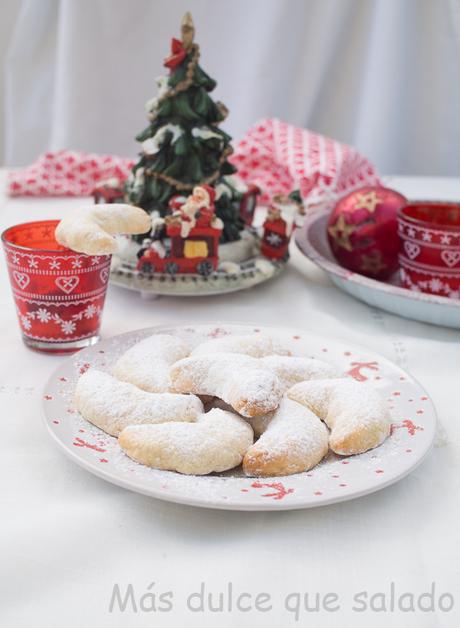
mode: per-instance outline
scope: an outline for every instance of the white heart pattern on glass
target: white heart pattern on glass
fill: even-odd
[[[404,243],[404,248],[408,256],[412,261],[414,259],[419,255],[420,251],[420,246],[412,242],[406,241]]]
[[[59,289],[61,289],[64,293],[69,294],[75,289],[79,282],[79,277],[75,276],[71,276],[67,277],[60,277],[56,278],[55,283]]]
[[[24,290],[26,288],[30,281],[30,277],[25,273],[17,272],[19,271],[13,271],[13,276],[15,280],[20,287],[20,288]]]
[[[460,250],[443,250],[441,253],[441,258],[446,265],[451,268],[455,266],[460,260]]]
[[[109,273],[108,269],[105,268],[100,271],[100,277],[102,282],[105,283],[106,283],[108,279]]]

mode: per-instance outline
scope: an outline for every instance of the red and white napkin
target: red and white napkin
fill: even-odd
[[[124,182],[127,178],[135,160],[108,155],[103,155],[73,151],[62,150],[57,152],[48,152],[40,156],[36,162],[26,168],[10,170],[8,174],[8,193],[12,196],[90,196],[95,186],[102,181],[115,177]]]
[[[245,182],[257,184],[263,191],[261,202],[267,202],[274,194],[287,194],[295,189],[299,189],[303,198],[313,203],[336,199],[353,190],[366,185],[377,185],[380,181],[374,166],[354,148],[305,129],[299,128],[275,119],[264,119],[252,127],[238,144],[231,160],[238,169],[238,174]],[[9,171],[8,191],[11,196],[89,196],[95,185],[106,179],[116,177],[122,182],[127,178],[134,163],[132,159],[64,150],[57,152],[44,154],[37,161],[27,168]]]
[[[368,185],[380,184],[379,177],[373,165],[354,148],[308,130],[293,126],[277,119],[264,119],[252,127],[238,144],[232,161],[238,168],[238,175],[246,181],[256,183],[264,192],[260,200],[267,203],[274,194],[287,194],[299,188],[302,198],[312,204],[327,200],[338,198],[355,189]]]

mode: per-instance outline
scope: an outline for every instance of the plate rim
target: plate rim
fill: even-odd
[[[325,218],[329,215],[329,210],[320,210],[314,212],[307,217],[302,227],[298,229],[295,235],[295,242],[299,251],[319,267],[328,273],[330,273],[342,280],[350,282],[374,291],[389,293],[395,296],[406,299],[410,301],[420,301],[431,304],[460,308],[460,299],[452,299],[448,297],[433,295],[421,292],[416,292],[402,286],[398,286],[374,279],[346,269],[337,263],[330,260],[323,255],[314,245],[311,240],[310,232],[320,220]]]
[[[319,502],[304,504],[300,503],[292,504],[285,502],[264,501],[259,504],[242,502],[206,501],[171,493],[161,493],[154,490],[148,491],[143,489],[136,483],[111,475],[95,465],[90,464],[69,449],[52,431],[43,412],[45,424],[48,432],[66,458],[74,462],[82,469],[109,483],[124,489],[158,500],[185,506],[198,507],[203,509],[248,512],[269,512],[296,510],[309,510],[313,508],[325,507],[354,500],[373,494],[389,487],[400,481],[416,470],[426,459],[433,448],[434,442],[434,437],[424,452],[411,467],[382,483],[371,488],[362,489],[352,494],[327,498]],[[283,479],[291,476],[279,476]]]
[[[116,339],[142,333],[157,333],[174,328],[181,329],[194,326],[193,324],[181,323],[179,324],[164,324],[141,328],[106,338],[68,357],[55,368],[45,382],[42,393],[41,414],[47,431],[58,448],[69,459],[86,471],[116,486],[166,502],[209,509],[258,512],[269,511],[306,510],[353,500],[378,492],[398,482],[418,468],[426,459],[434,445],[438,420],[436,409],[430,396],[428,394],[428,403],[433,417],[431,438],[424,450],[413,464],[387,480],[369,488],[364,488],[350,494],[325,498],[317,502],[299,503],[264,501],[259,504],[236,501],[225,502],[214,499],[201,499],[173,492],[162,492],[154,488],[149,490],[144,489],[137,483],[112,474],[90,461],[80,457],[77,452],[72,450],[54,432],[48,419],[47,408],[44,397],[49,386],[64,367],[73,364],[74,357],[84,352],[92,352]],[[206,321],[196,324],[200,326],[241,326],[253,329],[256,327],[262,330],[281,330],[291,332],[301,332],[308,335],[313,335],[312,331],[289,326],[261,325],[235,321]],[[350,343],[335,336],[327,340],[369,353],[383,361],[389,363],[405,374],[423,393],[427,393],[423,385],[410,373],[382,354],[357,343]],[[282,481],[300,474],[290,476],[278,476]],[[317,337],[327,338],[321,334],[313,334]]]

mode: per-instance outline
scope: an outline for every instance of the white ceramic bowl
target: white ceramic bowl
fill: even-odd
[[[428,294],[403,288],[398,283],[397,274],[389,281],[385,282],[372,279],[345,269],[337,263],[329,247],[326,230],[328,216],[328,212],[321,211],[313,214],[307,218],[303,226],[296,233],[296,243],[301,252],[326,272],[334,283],[341,289],[358,299],[370,305],[403,317],[427,323],[460,329],[460,300]]]

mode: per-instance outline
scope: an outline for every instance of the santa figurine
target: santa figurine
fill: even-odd
[[[180,216],[181,222],[181,235],[184,239],[189,235],[191,230],[196,226],[205,227],[211,226],[215,228],[222,228],[222,222],[215,215],[215,191],[213,187],[205,184],[197,186],[193,189],[193,193],[184,200],[184,196],[174,196],[170,201],[170,206],[173,210],[173,216],[176,215]]]
[[[263,225],[263,235],[261,245],[261,254],[269,259],[284,260],[288,258],[288,250],[290,238],[293,230],[293,220],[287,220],[283,215],[281,209],[272,205],[269,209]]]

